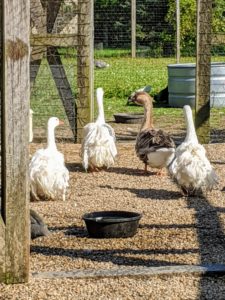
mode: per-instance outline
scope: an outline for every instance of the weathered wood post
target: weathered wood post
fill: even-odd
[[[195,111],[195,124],[197,131],[198,138],[201,143],[209,143],[210,137],[210,84],[211,62],[211,37],[212,15],[212,0],[197,0],[197,43],[196,66],[196,88]]]
[[[93,120],[94,114],[93,87],[93,0],[84,0],[86,1],[78,0],[78,43],[77,54],[78,58],[77,65],[78,90],[77,103],[77,142],[81,142],[82,138],[82,129],[84,125]]]
[[[176,63],[180,63],[180,0],[176,0]]]
[[[29,243],[30,239],[29,222],[28,163],[29,111],[29,92],[30,88],[29,79],[29,48],[30,12],[29,1],[19,0],[8,1],[3,0],[0,7],[1,23],[1,60],[0,64],[1,74],[0,82],[1,100],[1,204],[0,227],[0,280],[9,283],[14,283],[25,282],[28,280],[29,268]]]
[[[131,33],[132,31],[131,38],[131,46],[132,58],[135,58],[136,56],[136,0],[131,0]]]

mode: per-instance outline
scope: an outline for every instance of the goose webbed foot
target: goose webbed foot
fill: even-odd
[[[108,168],[105,167],[102,167],[90,166],[88,170],[91,172],[97,172],[104,171]]]
[[[182,195],[187,198],[190,197],[200,197],[200,198],[204,196],[203,193],[202,189],[189,189],[182,186],[181,185]]]
[[[182,196],[184,197],[188,197],[189,195],[188,191],[185,187],[181,186]]]
[[[157,176],[161,176],[161,177],[166,175],[166,173],[165,169],[161,168],[163,169],[159,169],[156,173]]]
[[[150,175],[148,174],[152,175],[152,172],[148,171],[148,166],[146,163],[144,166],[144,169],[139,170],[138,173],[142,175]]]
[[[88,172],[95,173],[93,172],[98,172],[101,170],[95,166],[90,166],[88,170],[90,171]]]

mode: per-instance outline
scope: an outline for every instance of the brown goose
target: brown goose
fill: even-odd
[[[152,103],[153,99],[145,92],[137,92],[128,100],[143,106],[144,108],[144,120],[140,131],[137,136],[135,148],[138,157],[144,162],[145,166],[145,172],[147,172],[147,164],[152,168],[156,168],[160,170],[156,173],[161,176],[163,168],[167,167],[173,159],[175,154],[175,144],[171,137],[166,133],[162,130],[155,129],[153,125],[153,120],[152,111],[153,105]]]

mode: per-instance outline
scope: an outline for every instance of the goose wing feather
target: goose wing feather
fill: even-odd
[[[203,146],[199,144],[183,143],[177,148],[176,153],[176,157],[169,169],[171,174],[175,179],[179,185],[187,190],[200,190],[203,188],[210,190],[215,187],[218,182],[218,178],[215,172],[207,158],[205,150]]]
[[[51,152],[46,149],[39,149],[34,155],[30,163],[29,169],[31,192],[36,199],[41,199],[38,197],[44,197],[53,199],[60,198],[65,199],[65,195],[66,189],[69,185],[69,172],[65,166],[64,162],[64,158],[63,154],[58,151]]]
[[[113,129],[110,125],[106,124],[100,125],[96,123],[90,123],[84,127],[84,131],[82,147],[82,161],[83,167],[87,170],[89,165],[101,168],[102,167],[109,167],[114,164],[116,155],[117,155],[117,151],[115,143],[115,134]]]
[[[156,151],[163,148],[175,148],[175,146],[174,142],[170,136],[162,131],[163,130],[148,129],[140,132],[137,137],[136,142],[135,149],[138,156],[144,163],[148,163],[148,154]]]

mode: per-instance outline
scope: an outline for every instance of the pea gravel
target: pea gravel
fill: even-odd
[[[58,147],[64,154],[67,165],[70,172],[70,185],[66,201],[49,201],[31,202],[31,207],[40,214],[48,225],[52,234],[47,237],[41,237],[31,242],[30,271],[35,272],[85,270],[111,269],[121,267],[148,267],[207,264],[225,264],[225,217],[225,196],[223,190],[225,186],[225,144],[211,144],[206,146],[207,153],[220,179],[218,189],[214,190],[203,198],[193,198],[187,199],[181,196],[180,190],[168,175],[161,177],[151,171],[147,176],[142,173],[143,165],[136,156],[134,149],[134,141],[127,143],[118,143],[118,149],[119,153],[116,165],[108,170],[97,173],[87,173],[83,171],[80,160],[80,144],[73,144],[59,143]],[[8,286],[0,284],[0,299],[72,299],[166,299],[225,299],[225,290],[224,277],[210,277],[191,274],[166,275],[136,278],[125,277],[119,278],[73,279],[68,278],[56,279],[37,279],[31,278],[28,284]],[[89,238],[82,218],[82,214],[100,210],[126,210],[139,212],[143,214],[137,234],[133,238],[119,239],[95,239]],[[43,145],[32,143],[30,149],[31,154]]]

